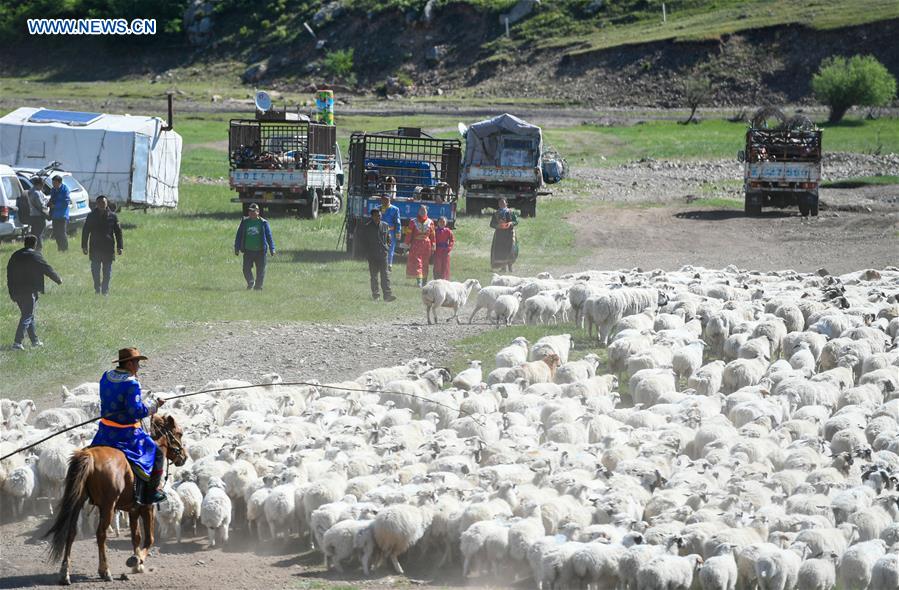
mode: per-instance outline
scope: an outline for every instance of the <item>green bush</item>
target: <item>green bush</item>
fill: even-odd
[[[897,86],[896,80],[883,65],[875,57],[857,55],[848,59],[844,57],[836,56],[824,60],[811,82],[816,98],[830,108],[829,122],[839,122],[851,106],[882,106],[890,102],[896,95]]]
[[[355,84],[356,80],[354,69],[354,48],[339,50],[328,52],[323,60],[323,67],[325,72],[330,75],[351,84]]]

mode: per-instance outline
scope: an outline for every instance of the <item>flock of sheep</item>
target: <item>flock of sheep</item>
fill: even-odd
[[[551,335],[531,343],[520,336],[496,354],[491,371],[477,361],[456,376],[421,359],[369,371],[346,382],[299,386],[279,385],[278,375],[267,376],[266,386],[182,398],[164,406],[183,427],[190,461],[173,471],[166,502],[157,509],[162,534],[180,541],[182,525],[206,527],[210,545],[227,542],[230,527],[245,527],[263,543],[290,542],[300,553],[314,547],[338,571],[360,567],[367,576],[384,561],[401,574],[400,560],[426,556],[431,568],[456,567],[467,577],[500,575],[505,582],[530,576],[540,589],[765,590],[898,590],[899,582],[899,268],[839,275],[684,268],[676,272],[587,272],[558,278],[495,276],[491,286],[433,281],[421,290],[429,318],[444,306],[458,314],[475,291],[474,317],[482,309],[501,322],[567,322],[597,330],[597,341],[573,352],[570,334]],[[27,510],[46,514],[59,496],[69,452],[91,440],[91,424],[2,462],[0,473],[4,504],[17,517]],[[99,414],[97,386],[87,383],[65,394],[62,405],[31,416],[32,403],[2,400],[1,455],[45,434]],[[224,379],[206,388],[250,385]]]

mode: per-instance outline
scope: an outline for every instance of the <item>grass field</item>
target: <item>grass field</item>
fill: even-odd
[[[233,256],[232,243],[240,213],[226,184],[193,182],[193,177],[224,177],[228,173],[222,144],[229,114],[191,114],[180,117],[178,128],[185,141],[180,208],[173,211],[121,212],[126,244],[125,253],[115,264],[110,298],[100,298],[93,293],[87,257],[81,254],[76,240],[67,254],[59,254],[51,241],[46,248],[47,259],[61,274],[65,283],[41,298],[38,316],[40,335],[48,345],[43,349],[15,355],[8,348],[18,314],[10,300],[0,304],[0,330],[5,347],[0,350],[0,396],[9,391],[36,396],[59,386],[94,378],[113,350],[130,343],[152,351],[199,336],[206,322],[233,320],[359,322],[361,307],[367,318],[393,319],[399,316],[423,320],[417,290],[403,278],[402,261],[395,266],[394,278],[399,299],[392,307],[369,302],[367,271],[362,263],[346,259],[337,243],[343,215],[326,215],[315,221],[278,218],[271,220],[279,253],[270,263],[265,292],[245,292],[238,257]],[[730,157],[740,146],[744,125],[712,120],[686,127],[666,122],[611,128],[587,126],[548,129],[547,139],[561,149],[573,166],[607,166],[638,157],[669,158]],[[528,274],[575,264],[584,253],[575,249],[573,228],[558,220],[580,208],[597,206],[585,200],[586,188],[573,181],[556,186],[561,198],[542,201],[537,218],[525,220],[520,227],[522,250],[517,272]],[[457,230],[458,246],[453,259],[453,277],[475,277],[488,282],[490,231],[487,218],[461,218]],[[862,151],[879,142],[885,151],[899,151],[899,121],[883,119],[878,121],[855,121],[825,130],[825,146],[833,150]],[[440,136],[456,136],[454,116],[426,117],[344,117],[340,122],[340,140],[344,145],[352,129],[381,130],[415,123]],[[717,208],[740,206],[711,192],[694,204]],[[509,339],[501,329],[476,345],[492,351]],[[5,260],[18,244],[0,243],[0,259]],[[457,362],[472,351],[463,344]]]

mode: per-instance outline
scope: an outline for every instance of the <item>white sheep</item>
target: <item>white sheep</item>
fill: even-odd
[[[881,538],[857,543],[849,547],[845,553],[841,556],[837,568],[837,577],[842,590],[866,590],[871,583],[873,567],[886,552],[886,544]]]
[[[584,305],[585,315],[588,331],[588,336],[592,336],[593,326],[597,326],[598,337],[602,345],[608,345],[608,340],[612,326],[619,320],[625,316],[640,313],[647,309],[654,310],[666,304],[668,300],[664,293],[655,289],[640,289],[624,288],[610,291],[604,294],[587,299]]]
[[[676,374],[678,380],[683,379],[688,380],[693,373],[702,367],[703,359],[703,351],[706,344],[701,340],[696,340],[677,349],[674,353],[672,359],[672,367]]]
[[[431,324],[431,316],[433,312],[434,323],[438,323],[437,314],[437,308],[444,307],[453,309],[453,314],[447,321],[454,319],[459,323],[458,314],[460,309],[464,307],[472,290],[479,291],[481,287],[479,282],[475,279],[469,279],[462,283],[437,279],[428,282],[421,290],[421,298],[426,310],[427,322]]]
[[[463,564],[463,577],[469,577],[482,570],[485,565],[489,565],[493,574],[498,574],[500,569],[508,557],[509,543],[509,525],[495,520],[485,520],[474,523],[462,532],[460,539],[460,548],[464,559]]]
[[[292,484],[282,484],[273,488],[264,500],[263,510],[272,540],[284,534],[285,539],[289,537],[291,525],[296,519],[296,487]]]
[[[498,368],[511,368],[528,361],[528,351],[529,343],[527,339],[523,337],[516,337],[510,345],[500,350],[495,357],[495,366]]]
[[[797,590],[832,590],[836,584],[836,576],[835,561],[838,556],[835,552],[826,557],[809,559],[803,562],[799,570],[797,581]]]
[[[209,479],[207,492],[203,499],[200,512],[200,522],[207,527],[210,548],[214,547],[219,536],[223,545],[228,543],[229,530],[232,514],[232,503],[225,490],[225,483],[219,477],[213,477]]]
[[[404,554],[417,543],[425,534],[430,524],[430,517],[428,513],[419,507],[408,504],[398,504],[390,506],[379,512],[372,523],[373,539],[378,549],[390,562],[395,572],[403,576],[404,572],[397,558]]]
[[[890,553],[886,554],[878,559],[873,566],[869,588],[874,589],[894,589],[899,588],[899,553],[896,552],[896,548],[893,548]]]
[[[472,360],[468,368],[458,373],[452,382],[454,387],[465,390],[471,390],[482,382],[483,378],[483,372],[481,366],[481,361],[477,360]]]
[[[523,306],[524,324],[530,325],[549,324],[551,320],[555,320],[562,310],[563,302],[567,301],[567,291],[557,291],[552,293],[543,293],[532,296],[523,302]]]
[[[191,523],[193,534],[197,535],[197,524],[201,515],[201,509],[203,498],[202,493],[197,485],[190,481],[182,481],[175,486],[175,490],[182,502],[183,508],[183,519]]]
[[[599,356],[593,353],[589,353],[578,361],[572,361],[564,364],[559,367],[554,375],[553,382],[559,384],[568,384],[592,378],[595,374],[600,362]]]
[[[159,530],[159,537],[163,538],[168,534],[173,534],[177,543],[181,544],[181,525],[184,514],[184,504],[179,494],[170,486],[166,486],[164,490],[167,499],[157,505],[156,518]]]
[[[357,559],[361,564],[366,575],[370,575],[370,568],[376,548],[373,536],[373,520],[343,520],[330,527],[324,534],[322,538],[322,550],[324,554],[326,567],[333,565],[338,572],[344,572],[344,568]]]
[[[734,552],[735,546],[730,544],[721,544],[713,556],[705,560],[699,570],[699,582],[702,590],[735,590],[738,579],[738,572]]]
[[[692,584],[695,571],[703,562],[703,558],[695,553],[684,557],[669,555],[660,555],[651,560],[638,570],[637,579],[638,587],[642,590],[689,590]]]
[[[569,354],[573,344],[572,338],[570,334],[558,334],[560,335],[545,336],[541,338],[531,346],[528,356],[528,360],[532,361],[539,360],[550,354],[556,354],[562,364],[567,363],[569,359]]]
[[[518,293],[518,300],[520,300],[520,290],[516,287],[490,285],[480,289],[477,294],[474,311],[473,309],[469,319],[469,324],[473,323],[473,319],[479,310],[483,309],[487,310],[488,320],[495,311],[495,306],[500,297],[508,297]]]
[[[511,326],[514,319],[519,312],[521,301],[521,293],[515,293],[498,297],[493,307],[495,318],[497,323],[503,323],[507,326]]]

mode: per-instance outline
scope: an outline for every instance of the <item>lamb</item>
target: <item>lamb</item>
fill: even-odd
[[[196,536],[197,528],[197,523],[200,519],[203,496],[198,486],[194,483],[190,481],[183,481],[175,486],[175,490],[182,502],[183,508],[183,520],[191,521],[193,533]]]
[[[669,555],[661,555],[651,560],[638,570],[637,579],[638,587],[642,590],[689,590],[692,584],[694,573],[699,566],[703,564],[703,558],[695,553],[684,557]]]
[[[166,535],[173,532],[177,543],[181,544],[181,524],[184,513],[184,504],[179,494],[169,486],[165,487],[166,499],[158,504],[156,514],[156,518],[159,529],[159,537],[162,538]]]
[[[706,344],[701,340],[694,340],[694,341],[676,350],[672,359],[672,366],[679,381],[682,378],[688,380],[693,373],[702,367],[703,357],[703,350]]]
[[[528,325],[549,324],[551,320],[555,320],[562,310],[563,302],[567,301],[567,292],[563,291],[559,291],[552,293],[543,293],[532,296],[523,302],[524,323]]]
[[[495,317],[497,324],[501,322],[510,327],[519,310],[521,301],[521,293],[515,293],[508,295],[503,295],[498,297],[493,307]]]
[[[295,522],[296,498],[296,487],[292,484],[281,484],[272,489],[265,499],[263,505],[263,510],[272,540],[277,539],[283,532],[285,539],[289,537],[291,523]]]
[[[428,324],[432,325],[431,316],[433,312],[434,324],[438,323],[437,314],[437,308],[444,307],[453,309],[453,315],[446,320],[456,319],[457,324],[461,323],[458,317],[459,310],[464,307],[471,292],[480,290],[480,283],[475,279],[469,279],[462,283],[437,279],[428,282],[421,290],[421,298],[426,310]]]
[[[473,323],[473,319],[479,310],[483,309],[487,310],[488,320],[493,312],[495,314],[495,305],[501,296],[512,296],[517,293],[520,301],[520,290],[516,287],[490,285],[480,289],[476,297],[475,307],[470,316],[469,320],[469,324]]]
[[[836,584],[836,576],[835,561],[838,556],[836,553],[831,553],[826,557],[809,559],[803,562],[799,569],[797,581],[797,590],[832,590]]]
[[[542,337],[531,347],[528,357],[529,362],[543,359],[547,354],[556,354],[562,364],[567,363],[569,359],[569,354],[572,347],[572,338],[570,334],[559,334],[561,335],[546,336]]]
[[[509,551],[509,528],[507,524],[492,520],[486,520],[473,523],[460,536],[460,548],[464,559],[463,566],[463,576],[468,577],[481,570],[483,566],[489,564],[494,574],[498,574],[500,568],[507,559]]]
[[[723,380],[723,373],[725,366],[724,361],[716,360],[701,367],[688,378],[687,386],[695,390],[698,395],[710,396],[716,394],[720,391]]]
[[[596,370],[600,362],[600,358],[596,354],[588,353],[582,360],[569,362],[562,365],[558,368],[554,377],[553,382],[559,384],[568,384],[586,380],[595,376]]]
[[[738,572],[734,552],[735,545],[729,544],[720,544],[713,557],[704,561],[699,570],[699,579],[701,590],[735,590],[738,578]]]
[[[874,565],[886,552],[886,543],[880,539],[875,539],[858,543],[849,547],[845,553],[841,556],[837,568],[837,577],[842,590],[865,590],[870,587]]]
[[[469,368],[462,371],[456,375],[452,382],[454,387],[465,390],[471,390],[482,382],[483,374],[481,367],[481,361],[477,360],[472,360],[470,364]]]
[[[373,538],[377,547],[390,562],[396,574],[405,575],[398,560],[399,556],[404,554],[424,536],[430,524],[430,519],[427,513],[421,508],[408,504],[396,504],[388,507],[378,513],[372,524]]]
[[[32,456],[26,459],[26,464],[10,470],[5,479],[2,483],[3,491],[13,499],[13,514],[17,519],[23,515],[24,507],[26,500],[30,499],[35,491],[36,483],[35,467],[34,462],[36,458]]]
[[[869,588],[874,589],[894,589],[899,588],[899,553],[895,552],[895,548],[893,548],[891,553],[886,554],[877,560],[872,569],[871,580]]]
[[[522,378],[527,386],[537,383],[548,383],[552,382],[555,371],[560,365],[560,360],[558,355],[554,354],[549,354],[541,360],[526,362],[510,370],[503,381],[509,383],[513,383]]]
[[[203,499],[200,512],[200,521],[208,529],[209,546],[214,548],[218,536],[223,544],[227,544],[232,512],[232,503],[225,491],[225,484],[219,477],[212,477],[209,481],[206,495]]]
[[[755,574],[760,590],[786,590],[795,588],[802,561],[802,557],[790,549],[778,549],[762,553],[755,563]]]
[[[373,520],[344,520],[328,528],[322,538],[322,548],[324,555],[326,568],[333,565],[338,572],[343,572],[348,563],[358,558],[366,575],[370,575],[370,567],[376,548],[373,537]]]
[[[527,339],[523,337],[516,337],[510,345],[500,350],[495,357],[495,364],[497,368],[510,368],[522,364],[528,360],[528,349],[529,343]]]

